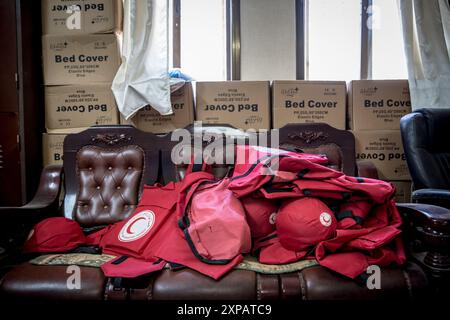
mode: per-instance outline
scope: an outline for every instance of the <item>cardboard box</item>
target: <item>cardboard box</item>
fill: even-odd
[[[349,95],[348,99],[349,111],[349,127],[353,130],[400,130],[399,121],[402,116],[411,112],[410,92],[407,80],[357,80],[351,82],[349,86]]]
[[[121,116],[120,124],[131,124],[143,131],[155,133],[167,133],[179,128],[183,128],[194,122],[194,106],[192,85],[189,81],[184,86],[171,94],[171,102],[174,113],[173,115],[163,116],[157,111],[150,106],[147,106],[137,112],[133,118],[126,120]]]
[[[52,34],[65,35],[103,33],[108,33],[121,31],[123,8],[122,0],[41,0],[42,28],[44,34]]]
[[[401,203],[411,203],[412,186],[412,182],[410,181],[390,181],[396,188],[396,195],[395,193],[396,202]]]
[[[197,82],[196,87],[196,120],[202,121],[209,124],[229,124],[240,129],[270,129],[270,93],[268,81],[226,81],[224,82]]]
[[[45,120],[47,129],[57,129],[87,127],[94,125],[110,125],[119,123],[118,111],[114,97],[109,85],[86,85],[84,86],[55,86],[45,87]]]
[[[336,82],[332,81],[273,81],[272,86],[272,97],[273,101],[272,106],[273,128],[280,128],[289,123],[326,123],[336,128],[345,130],[346,120],[346,83],[343,81]]]
[[[63,158],[63,145],[65,137],[69,134],[78,133],[89,128],[67,128],[69,129],[64,129],[48,130],[48,132],[43,134],[42,138],[43,156],[43,162],[44,166],[54,164],[62,164]]]
[[[356,159],[371,161],[378,169],[379,178],[383,180],[411,180],[406,161],[405,155],[399,130],[383,130],[369,131],[364,130],[360,131],[353,131],[356,142]]]
[[[81,127],[79,128],[74,128],[56,129],[48,129],[46,130],[48,134],[63,134],[65,135],[74,133],[78,133],[85,130],[89,129],[89,127]]]
[[[52,134],[44,133],[42,138],[43,150],[43,165],[45,166],[55,164],[63,164],[63,144],[64,140],[67,135],[65,134]]]
[[[112,34],[105,34],[103,35],[81,35],[59,36],[49,35],[43,36],[43,49],[44,81],[45,85],[75,85],[91,83],[111,83],[115,75],[120,64],[120,56],[118,43],[116,35]]]

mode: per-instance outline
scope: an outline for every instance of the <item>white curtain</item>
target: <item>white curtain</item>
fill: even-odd
[[[124,22],[122,56],[122,63],[112,83],[112,89],[120,111],[125,118],[129,119],[142,107],[150,105],[163,115],[173,114],[170,99],[170,82],[168,74],[169,57],[168,46],[168,0],[124,0]]]
[[[448,0],[398,0],[401,17],[405,50],[407,62],[408,74],[412,105],[413,110],[424,107],[443,108],[450,108],[450,6]]]

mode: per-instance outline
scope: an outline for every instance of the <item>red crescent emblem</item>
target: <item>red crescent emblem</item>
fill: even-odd
[[[146,218],[141,217],[135,220],[130,224],[126,230],[126,231],[128,234],[132,234],[131,227],[132,229],[132,227],[137,221],[145,219]]]

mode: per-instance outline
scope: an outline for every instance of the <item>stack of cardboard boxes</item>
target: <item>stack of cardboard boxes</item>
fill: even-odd
[[[45,122],[47,133],[43,133],[43,143],[44,165],[62,163],[62,150],[64,137],[70,133],[78,132],[92,125],[107,125],[119,123],[118,111],[110,86],[120,64],[120,54],[118,36],[121,27],[122,17],[122,0],[42,0],[42,17],[43,35],[42,39],[45,94]]]
[[[356,139],[357,160],[369,160],[376,165],[380,178],[394,183],[398,190],[397,197],[399,201],[409,201],[411,184],[402,144],[399,127],[399,118],[412,111],[407,80],[364,80],[352,81],[347,88],[344,81],[273,81],[271,88],[269,81],[234,81],[196,82],[196,105],[194,110],[193,85],[189,82],[171,94],[173,115],[162,116],[150,106],[141,109],[129,120],[119,117],[113,95],[110,88],[114,76],[120,63],[119,47],[116,33],[120,28],[122,8],[122,0],[43,0],[43,50],[47,132],[44,136],[44,164],[61,162],[62,140],[67,133],[76,132],[95,124],[131,124],[144,131],[163,134],[193,123],[195,119],[207,124],[226,123],[242,129],[268,130],[272,128],[280,128],[289,123],[308,123],[323,122],[339,129],[351,129]]]
[[[198,82],[196,90],[196,119],[208,123],[226,123],[242,129],[252,128],[258,130],[280,128],[289,123],[326,123],[338,129],[350,129],[356,137],[356,156],[358,160],[369,160],[376,166],[380,178],[394,183],[397,189],[397,199],[401,202],[410,202],[411,183],[401,139],[399,124],[400,118],[411,111],[411,105],[407,80],[364,80],[351,82],[348,87],[344,81],[273,81],[271,89],[268,81],[237,81],[215,82]]]
[[[380,179],[393,182],[397,189],[396,197],[398,202],[410,202],[411,190],[411,180],[406,162],[400,131],[400,118],[404,115],[411,112],[410,94],[407,80],[359,80],[350,82],[348,97],[348,114],[349,126],[355,136],[357,160],[369,160],[377,167]]]
[[[209,124],[220,123],[230,124],[238,128],[245,129],[268,130],[272,128],[280,128],[289,123],[305,123],[324,122],[339,129],[345,129],[346,123],[346,83],[342,81],[273,81],[271,90],[269,81],[228,81],[224,82],[198,82],[196,93],[196,120],[202,121]]]

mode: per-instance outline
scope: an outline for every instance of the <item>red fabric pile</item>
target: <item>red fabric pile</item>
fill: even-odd
[[[129,218],[101,230],[84,238],[80,227],[74,232],[74,221],[64,220],[68,228],[61,227],[61,220],[47,220],[35,226],[32,236],[25,246],[28,251],[39,252],[63,252],[82,244],[99,245],[105,253],[120,257],[101,266],[105,275],[112,277],[134,277],[162,269],[167,262],[185,266],[198,271],[215,279],[219,279],[243,259],[242,254],[252,251],[259,254],[260,263],[281,264],[314,258],[322,265],[350,278],[354,278],[366,271],[369,265],[384,266],[393,263],[404,264],[405,256],[400,234],[401,219],[395,205],[393,186],[389,183],[371,179],[350,177],[324,166],[328,162],[326,157],[251,146],[238,146],[236,163],[232,177],[218,180],[210,173],[202,171],[188,173],[183,181],[165,185],[145,186],[138,207]],[[191,166],[189,171],[204,170],[205,166]],[[45,239],[57,239],[55,243]],[[44,239],[41,244],[37,239]]]

